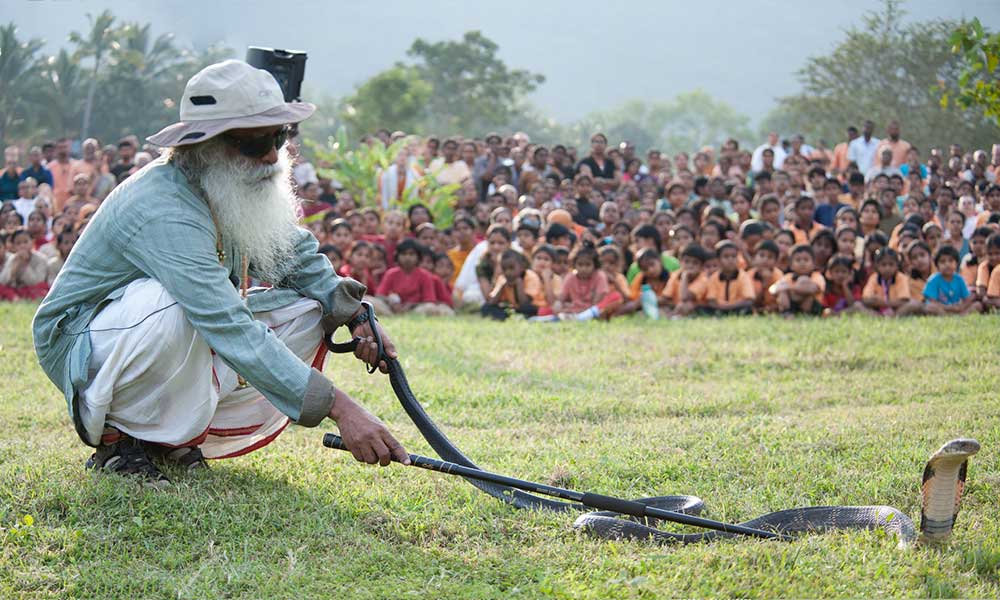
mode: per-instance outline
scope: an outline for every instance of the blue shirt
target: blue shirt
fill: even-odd
[[[964,279],[956,273],[948,280],[940,273],[935,273],[929,279],[924,288],[923,294],[926,301],[935,301],[945,305],[950,305],[959,303],[970,295],[968,288]]]
[[[140,278],[154,278],[174,297],[190,322],[211,349],[294,422],[314,421],[318,395],[326,392],[332,400],[332,384],[289,350],[262,322],[254,319],[252,313],[273,310],[303,297],[316,299],[323,307],[324,323],[331,330],[347,322],[358,308],[366,288],[354,280],[336,275],[326,257],[317,253],[317,241],[306,229],[297,231],[295,266],[285,281],[243,300],[231,279],[241,275],[241,257],[224,239],[225,258],[221,264],[216,249],[216,230],[207,203],[192,188],[183,174],[171,163],[158,158],[116,188],[102,204],[75,245],[33,319],[33,339],[40,366],[65,395],[71,417],[82,439],[88,444],[76,406],[79,390],[87,383],[91,345],[87,329],[92,319],[107,303],[122,296],[126,285]],[[258,277],[250,264],[249,277]]]
[[[814,212],[814,220],[831,229],[834,227],[835,220],[837,212],[841,208],[848,206],[848,205],[838,202],[834,204],[824,204],[817,206]]]
[[[19,196],[18,191],[19,177],[17,174],[11,175],[5,170],[0,175],[0,201],[13,200],[17,199]]]
[[[21,182],[29,177],[33,177],[38,185],[45,183],[52,187],[53,183],[53,177],[51,171],[45,167],[40,165],[37,169],[31,166],[21,171],[20,178]]]

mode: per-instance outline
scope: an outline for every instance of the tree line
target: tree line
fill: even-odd
[[[844,127],[870,119],[880,124],[899,118],[907,139],[922,148],[957,142],[967,148],[984,148],[1000,139],[1000,117],[986,103],[997,100],[995,51],[987,44],[997,36],[983,30],[978,21],[937,20],[906,22],[900,0],[885,0],[881,10],[867,13],[858,26],[850,28],[829,55],[809,57],[797,74],[802,91],[779,99],[755,135],[748,117],[698,88],[669,99],[636,99],[609,110],[597,111],[571,124],[557,123],[529,103],[526,97],[546,80],[543,74],[507,66],[498,56],[498,45],[479,31],[469,31],[459,40],[429,41],[418,37],[404,59],[367,80],[341,99],[314,93],[307,94],[319,107],[318,114],[302,126],[306,137],[327,141],[343,128],[351,141],[378,128],[434,135],[482,135],[491,130],[525,130],[540,142],[576,144],[585,148],[591,132],[602,129],[613,139],[629,139],[641,150],[653,147],[670,152],[689,151],[705,145],[717,145],[730,137],[749,144],[771,129],[787,135],[802,133],[813,145],[822,140],[830,147],[844,137]],[[199,51],[180,47],[169,33],[154,37],[148,24],[120,22],[108,11],[91,18],[87,30],[70,34],[69,45],[52,57],[40,54],[41,40],[19,40],[14,23],[0,27],[0,142],[66,135],[114,140],[126,133],[149,134],[176,119],[178,102],[187,78],[205,65],[234,55],[233,50],[218,46]]]

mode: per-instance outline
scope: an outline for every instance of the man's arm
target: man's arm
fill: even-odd
[[[353,279],[339,276],[333,269],[329,261],[325,256],[318,254],[318,243],[315,237],[305,229],[298,228],[295,248],[297,261],[289,276],[281,282],[280,287],[288,287],[297,291],[303,296],[317,300],[323,307],[323,326],[326,331],[331,331],[345,324],[360,311],[362,299],[367,291],[365,286]]]

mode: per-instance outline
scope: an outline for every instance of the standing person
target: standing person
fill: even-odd
[[[485,200],[488,188],[492,181],[497,167],[499,163],[502,144],[502,139],[498,133],[488,133],[485,138],[486,148],[484,154],[475,159],[472,176],[478,190],[480,201]]]
[[[765,150],[771,150],[773,157],[773,167],[776,171],[781,169],[788,154],[780,143],[778,132],[770,132],[766,143],[759,146],[754,150],[751,156],[751,168],[754,173],[759,172],[765,169],[763,154]]]
[[[837,144],[833,151],[833,156],[830,167],[835,177],[840,177],[844,175],[847,169],[849,163],[848,156],[848,149],[851,142],[859,136],[858,129],[852,125],[847,127],[847,141]]]
[[[134,161],[137,150],[138,142],[134,136],[126,136],[119,141],[118,146],[118,161],[110,168],[110,172],[116,179],[119,184],[130,175],[129,174],[135,165]]]
[[[9,200],[15,200],[19,197],[18,190],[18,185],[21,179],[19,165],[19,149],[14,146],[8,146],[4,152],[4,169],[0,176],[0,203]]]
[[[30,165],[22,170],[20,175],[21,181],[31,177],[36,181],[36,185],[44,183],[51,187],[53,184],[52,172],[43,165],[43,155],[40,146],[34,146],[30,148],[28,157]]]
[[[459,157],[459,145],[457,140],[453,138],[447,138],[441,146],[441,155],[430,163],[429,170],[440,184],[444,185],[453,184],[459,184],[471,176],[471,172],[466,162]]]
[[[356,460],[387,465],[392,457],[407,462],[407,454],[382,423],[321,373],[326,351],[321,338],[346,323],[352,335],[362,339],[354,355],[368,364],[379,364],[372,323],[360,302],[366,288],[356,281],[337,276],[312,235],[297,226],[296,201],[290,184],[291,160],[285,148],[289,123],[301,122],[316,110],[309,103],[285,103],[278,82],[269,73],[233,59],[208,66],[188,81],[180,101],[180,120],[148,139],[168,151],[108,197],[74,248],[33,320],[33,338],[40,365],[64,395],[79,439],[96,449],[87,467],[137,477],[156,487],[169,482],[150,455],[191,468],[204,467],[204,459],[242,455],[270,443],[291,422],[314,427],[328,417],[333,418]],[[272,283],[272,288],[250,292],[245,288],[250,277]],[[382,334],[387,357],[397,356],[391,340]],[[206,96],[216,101],[210,104],[191,102]]]
[[[887,149],[891,150],[891,166],[897,168],[906,163],[908,154],[912,147],[910,143],[900,138],[900,126],[898,121],[893,120],[889,122],[886,130],[888,137],[880,142],[876,150],[876,156],[879,156],[882,150]]]
[[[51,173],[53,182],[52,187],[53,204],[52,206],[53,212],[57,214],[61,212],[66,201],[71,194],[72,186],[72,177],[74,169],[75,161],[70,158],[70,141],[66,138],[60,138],[55,145],[55,155],[53,160],[47,163],[46,167]]]
[[[594,184],[599,188],[605,190],[612,190],[617,187],[620,180],[620,175],[613,160],[606,156],[606,150],[608,142],[606,135],[599,132],[591,136],[591,151],[589,155],[578,163],[576,167],[578,171],[584,166],[588,167],[594,180]]]
[[[877,153],[876,153],[880,139],[873,137],[874,124],[870,119],[864,122],[862,135],[856,138],[849,143],[847,157],[848,162],[854,162],[858,167],[861,173],[866,173],[871,169],[874,164]]]

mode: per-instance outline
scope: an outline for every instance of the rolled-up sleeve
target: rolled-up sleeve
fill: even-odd
[[[351,278],[339,276],[333,269],[327,257],[318,253],[318,242],[310,232],[300,228],[296,245],[297,264],[290,275],[281,283],[282,287],[289,287],[306,297],[317,300],[322,305],[324,314],[322,321],[324,331],[330,332],[347,323],[358,310],[367,289],[365,285]]]

